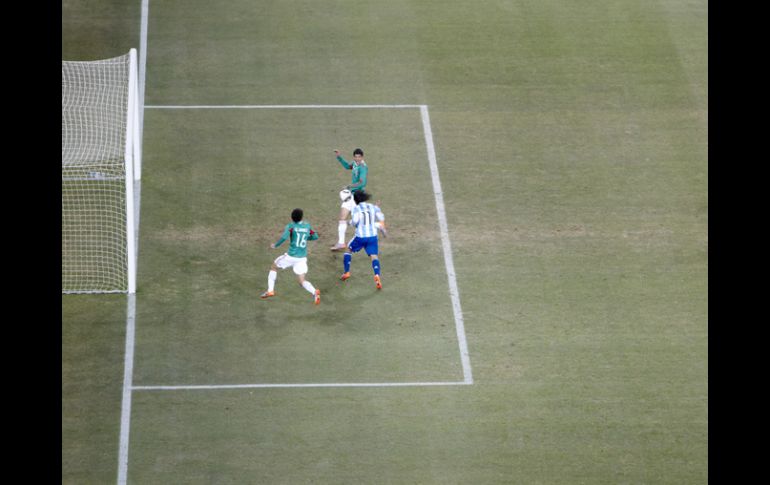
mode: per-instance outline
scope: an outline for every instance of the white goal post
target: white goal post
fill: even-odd
[[[91,61],[62,61],[62,293],[136,293],[136,218],[134,194],[141,175],[141,141],[140,136],[137,56],[136,49],[131,49],[128,54],[110,59]]]

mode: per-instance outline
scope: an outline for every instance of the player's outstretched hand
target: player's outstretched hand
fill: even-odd
[[[334,150],[335,156],[339,156],[341,152],[339,151],[341,150],[336,149]]]
[[[271,243],[270,246],[271,249],[275,249],[276,248],[275,243]]]

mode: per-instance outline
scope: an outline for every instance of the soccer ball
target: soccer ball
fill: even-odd
[[[344,189],[339,192],[339,196],[340,198],[343,202],[348,200],[351,196],[351,191],[347,189]]]

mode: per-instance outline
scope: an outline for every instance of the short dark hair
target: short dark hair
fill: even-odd
[[[360,148],[355,148],[354,152],[353,150],[353,155],[359,155],[363,156],[364,154],[363,150]]]
[[[300,222],[302,220],[303,216],[303,210],[299,208],[297,208],[292,211],[291,216],[292,220],[296,223]]]
[[[362,202],[364,202],[370,199],[371,195],[370,194],[363,191],[364,190],[354,191],[353,195],[355,203],[358,204]]]

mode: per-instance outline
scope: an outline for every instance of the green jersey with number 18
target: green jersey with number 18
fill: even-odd
[[[285,240],[290,239],[290,246],[287,252],[289,256],[300,258],[307,257],[307,241],[318,239],[318,234],[311,228],[310,224],[304,221],[298,223],[292,222],[287,224],[281,237],[275,244],[275,247],[280,246]]]

